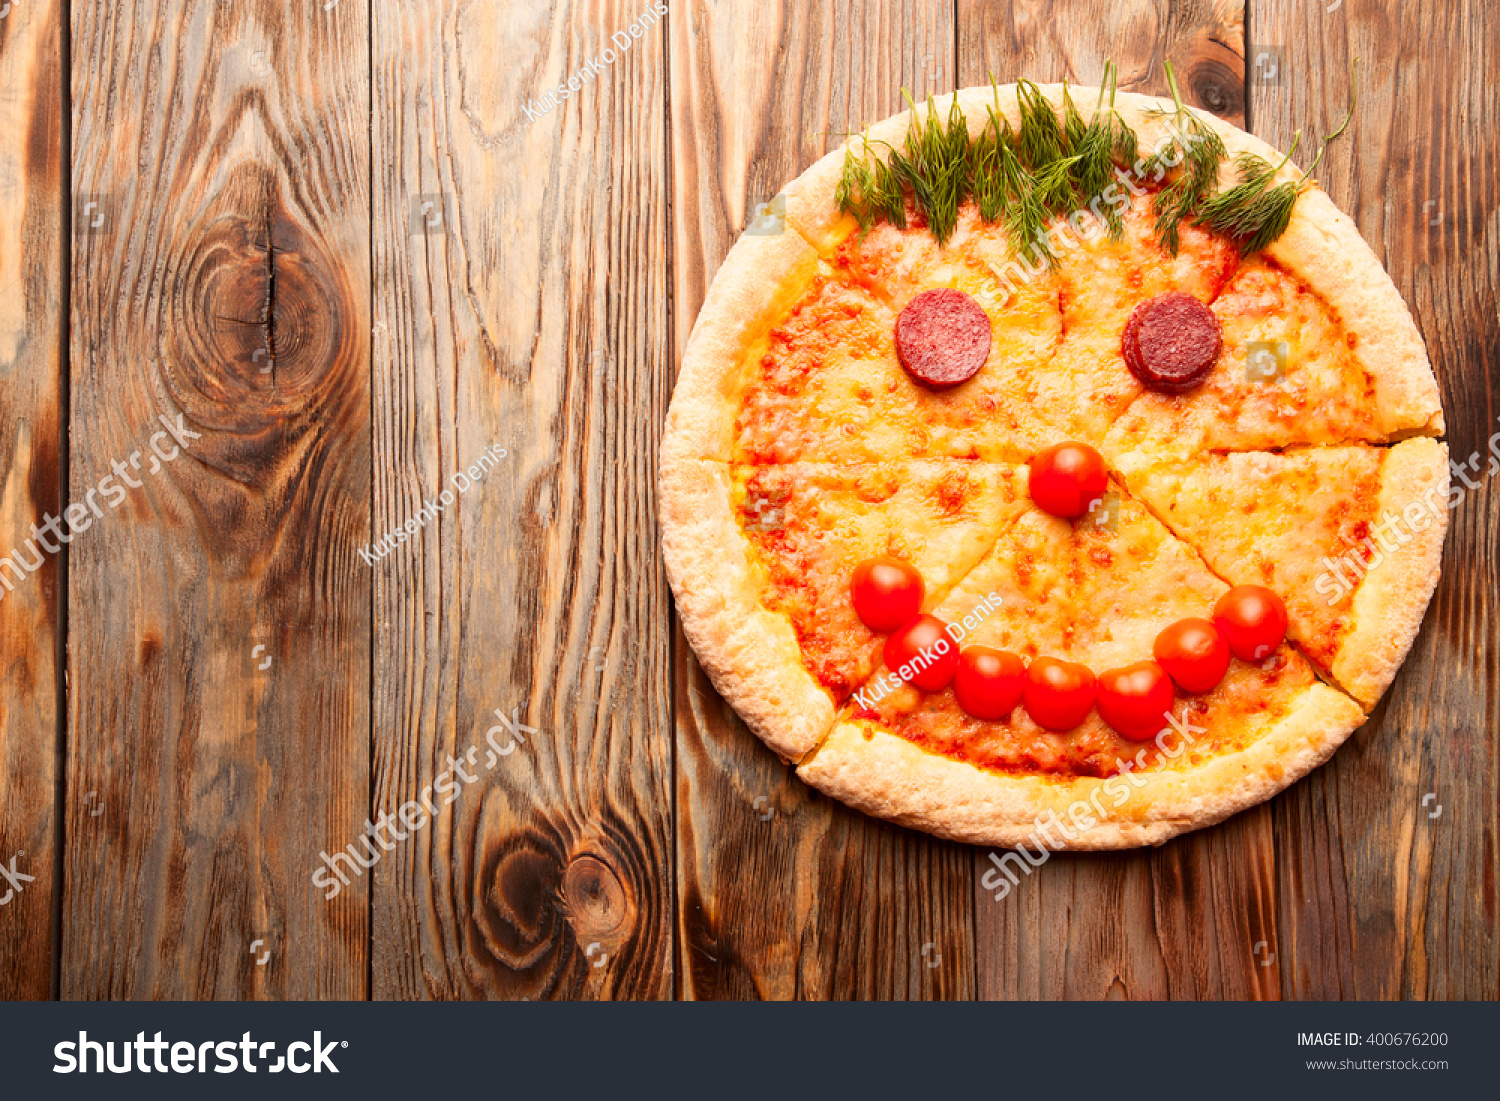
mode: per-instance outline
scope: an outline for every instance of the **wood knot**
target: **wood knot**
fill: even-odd
[[[342,281],[342,268],[323,255],[318,245],[293,222],[279,217],[271,223],[272,303],[268,324],[277,387],[310,398],[329,383],[338,383],[341,371],[357,367],[362,358],[355,332],[347,322],[359,313]]]
[[[558,862],[555,856],[530,836],[516,839],[496,856],[491,873],[480,882],[487,884],[484,901],[478,912],[483,937],[491,954],[512,969],[523,970],[534,965],[546,954],[560,930],[560,921],[551,902],[558,888]]]
[[[167,353],[193,392],[223,408],[243,410],[253,416],[339,407],[345,400],[356,400],[363,389],[365,309],[337,252],[285,208],[276,184],[248,171],[238,174],[192,239],[191,250],[178,259],[179,280],[163,330]],[[178,403],[191,411],[193,403],[178,393]]]
[[[1241,53],[1229,44],[1233,37],[1221,31],[1204,30],[1197,35],[1178,53],[1177,68],[1183,78],[1181,86],[1188,102],[1236,125],[1243,125],[1246,105],[1245,94],[1245,60]]]
[[[624,884],[609,866],[593,854],[583,854],[574,858],[565,869],[562,884],[562,897],[576,934],[582,940],[591,937],[605,936],[617,930],[626,919],[630,909],[629,896]]]
[[[1236,75],[1229,65],[1217,59],[1203,60],[1194,66],[1188,78],[1189,98],[1217,116],[1231,119],[1243,117],[1245,108],[1243,74]]]
[[[173,321],[172,331],[180,360],[198,367],[200,388],[205,394],[242,399],[245,390],[293,393],[305,401],[359,358],[345,319],[356,312],[337,269],[296,225],[278,213],[267,211],[263,222],[238,214],[218,219],[188,259],[186,307]]]
[[[267,386],[259,371],[272,369],[269,335],[270,282],[265,245],[253,226],[239,216],[219,216],[196,242],[184,265],[183,292],[173,305],[173,315],[164,332],[173,359],[187,370],[198,393],[217,402],[242,404],[246,391]]]

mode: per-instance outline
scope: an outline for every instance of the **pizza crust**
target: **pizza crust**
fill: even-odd
[[[1181,833],[1211,825],[1273,796],[1327,760],[1366,716],[1346,695],[1320,683],[1309,686],[1297,707],[1246,748],[1213,759],[1196,768],[1142,773],[1143,786],[1135,787],[1125,778],[1056,780],[1002,775],[930,752],[864,722],[842,722],[797,770],[800,778],[826,794],[870,814],[954,840],[1005,847],[1098,850],[1160,844]],[[1080,836],[1073,840],[1056,831],[1057,844],[1045,844],[1035,824],[1051,811]],[[1120,785],[1130,794],[1116,807]],[[1089,818],[1094,825],[1080,829]]]
[[[752,731],[784,759],[795,761],[811,749],[836,720],[832,698],[802,666],[798,639],[787,620],[766,610],[758,598],[763,586],[759,567],[753,564],[749,543],[736,522],[732,505],[730,468],[713,461],[681,459],[663,463],[658,482],[663,554],[685,634],[720,695],[733,706]]]
[[[1449,483],[1448,449],[1442,442],[1428,439],[1412,439],[1393,446],[1380,471],[1381,485],[1376,512],[1377,519],[1389,512],[1399,517],[1411,502],[1424,502],[1428,495],[1439,507],[1423,511],[1431,523],[1422,533],[1411,529],[1411,541],[1400,545],[1366,575],[1355,592],[1353,603],[1353,629],[1344,637],[1331,668],[1334,678],[1367,709],[1374,706],[1396,675],[1418,633],[1441,572],[1441,558],[1449,517],[1447,502]]]
[[[787,189],[787,224],[795,229],[820,253],[830,255],[859,226],[853,217],[839,211],[835,196],[845,162],[845,147],[841,146],[814,163]],[[971,139],[979,136],[988,122],[987,109],[995,105],[995,95],[989,87],[967,89],[933,98],[933,103],[941,120],[946,123],[953,97],[957,95]],[[901,148],[910,127],[911,112],[904,111],[871,126],[861,134],[850,138],[857,152],[863,152],[861,141],[867,139],[872,149],[883,155],[887,146]],[[1017,126],[1019,115],[1015,84],[998,88],[998,98],[1002,115]],[[1060,85],[1042,86],[1051,99],[1054,88],[1060,101]],[[925,103],[920,106],[925,122],[927,107]]]
[[[1354,354],[1376,383],[1376,403],[1383,423],[1392,426],[1392,439],[1404,434],[1441,435],[1445,429],[1438,387],[1423,342],[1404,300],[1352,219],[1343,214],[1316,183],[1300,195],[1285,233],[1264,250],[1264,254],[1306,282],[1334,311],[1347,331],[1359,334]],[[1201,110],[1196,114],[1222,137],[1230,157],[1224,164],[1222,179],[1229,180],[1234,156],[1247,151],[1277,165],[1284,155],[1263,141]],[[1117,107],[1145,144],[1147,132],[1163,135],[1166,126],[1148,113],[1153,109],[1173,109],[1170,101],[1131,93],[1117,95]],[[1277,175],[1276,182],[1295,181],[1301,174],[1290,161]],[[1055,103],[1061,95],[1054,86],[1044,89]]]
[[[802,298],[817,273],[818,255],[799,234],[789,228],[778,234],[742,235],[718,269],[685,349],[668,414],[662,449],[662,466],[688,459],[728,460],[732,453],[734,420],[741,398],[742,366],[757,344],[762,343],[787,310]]]

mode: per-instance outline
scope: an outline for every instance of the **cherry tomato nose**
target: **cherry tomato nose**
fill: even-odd
[[[1090,446],[1075,442],[1065,442],[1036,453],[1029,465],[1029,492],[1034,503],[1044,511],[1062,518],[1075,519],[1088,513],[1091,503],[1106,492],[1109,482],[1102,456]]]

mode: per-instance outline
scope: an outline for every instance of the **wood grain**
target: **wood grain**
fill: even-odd
[[[1414,312],[1442,387],[1451,456],[1460,463],[1476,460],[1461,476],[1476,484],[1452,512],[1442,580],[1411,654],[1377,711],[1334,760],[1276,801],[1280,925],[1285,930],[1283,992],[1290,998],[1494,998],[1500,995],[1500,938],[1496,932],[1500,820],[1500,717],[1497,713],[1497,539],[1500,517],[1488,443],[1500,428],[1500,382],[1493,353],[1500,344],[1494,214],[1500,203],[1500,66],[1489,7],[1474,0],[1442,5],[1382,4],[1350,0],[1339,7],[1253,0],[1251,102],[1256,133],[1284,149],[1299,127],[1306,137],[1327,133],[1340,122],[1350,98],[1349,62],[1358,57],[1359,97],[1351,132],[1330,148],[1318,178],[1338,206],[1353,216]]]
[[[0,909],[0,998],[1500,998],[1499,503],[1485,457],[1497,424],[1500,61],[1485,5],[1283,0],[819,0],[795,4],[678,0],[658,19],[649,0],[494,5],[471,0],[74,4],[26,0],[0,19],[0,559],[70,502],[96,497],[94,525],[0,597],[0,862],[36,877]],[[653,477],[675,366],[717,265],[762,204],[847,133],[930,92],[1023,76],[1097,84],[1106,57],[1121,63],[1122,87],[1162,94],[1170,58],[1187,99],[1280,145],[1328,131],[1343,116],[1351,58],[1361,57],[1357,118],[1318,175],[1379,253],[1418,320],[1443,387],[1451,449],[1476,483],[1453,513],[1444,578],[1407,665],[1374,716],[1327,765],[1270,803],[1147,853],[1055,854],[996,901],[988,854],[862,817],[804,787],[717,697],[676,626],[659,554]],[[366,825],[405,808],[423,819],[390,847],[358,845]],[[151,437],[179,415],[197,438],[152,471]],[[373,865],[318,882],[322,858],[352,845]],[[371,565],[358,551],[408,523],[412,536]],[[421,807],[458,768],[474,777],[432,815]],[[468,490],[450,480],[486,458]]]
[[[687,998],[970,998],[974,993],[970,859],[966,849],[881,823],[816,796],[755,739],[713,690],[678,631],[675,662],[680,996]],[[903,85],[919,96],[954,88],[952,10],[947,4],[832,3],[773,5],[733,2],[678,4],[672,14],[673,296],[674,360],[680,353],[717,266],[739,233],[788,181],[852,130],[900,111]]]
[[[376,8],[374,141],[385,157],[376,181],[375,530],[401,524],[493,443],[508,454],[412,545],[376,567],[376,807],[412,799],[470,745],[481,747],[473,786],[377,870],[374,923],[374,996],[381,998],[658,998],[672,995],[672,860],[669,601],[655,527],[654,454],[669,390],[664,26],[645,2],[516,6],[434,1]],[[525,743],[485,768],[496,711],[536,728]],[[422,201],[438,203],[443,224],[412,228]],[[586,72],[555,107],[544,92]],[[494,736],[502,749],[514,739],[501,727]]]
[[[177,1],[72,7],[73,205],[94,215],[74,229],[71,335],[73,500],[111,476],[135,485],[71,545],[67,849],[61,994],[66,998],[351,998],[366,994],[367,904],[363,880],[329,902],[311,882],[320,851],[352,841],[368,809],[369,578],[355,551],[369,529],[368,31],[364,5],[268,0],[233,5]],[[153,433],[176,418],[199,436],[151,471]]]
[[[57,772],[59,597],[63,575],[59,558],[49,555],[33,573],[19,572],[12,547],[29,563],[36,560],[35,528],[62,511],[63,402],[63,81],[60,4],[44,1],[10,9],[0,23],[0,557],[0,663],[5,686],[0,695],[0,862],[15,881],[0,881],[0,999],[47,999],[52,989],[53,942],[54,862],[63,839],[55,815]]]
[[[980,993],[985,998],[1248,998],[1276,996],[1275,870],[1271,812],[1261,805],[1219,827],[1178,838],[1159,849],[1109,855],[1057,854],[1012,887],[999,880],[993,890],[984,889],[984,874],[994,868],[986,851],[976,850],[976,936]],[[1141,1],[1111,5],[1103,17],[1097,5],[1079,2],[963,3],[959,4],[960,69],[969,85],[992,73],[1002,82],[1023,74],[1037,80],[1069,79],[1097,86],[1108,58],[1121,68],[1121,87],[1161,96],[1167,94],[1162,59],[1172,59],[1185,101],[1238,123],[1243,121],[1243,9],[1235,2],[1172,3]]]
[[[962,86],[984,84],[992,75],[1001,84],[1023,77],[1038,81],[1068,81],[1097,88],[1107,59],[1118,63],[1120,89],[1158,95],[1168,94],[1162,62],[1171,60],[1185,101],[1243,127],[1244,123],[1244,7],[1241,0],[1118,0],[1104,5],[1085,0],[957,0]]]

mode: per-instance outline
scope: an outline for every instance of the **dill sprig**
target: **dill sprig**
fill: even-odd
[[[925,112],[904,92],[912,117],[900,148],[870,139],[868,131],[849,141],[834,198],[840,210],[853,216],[864,234],[880,219],[905,230],[909,201],[941,245],[953,235],[962,204],[971,198],[982,220],[1002,224],[1017,251],[1042,238],[1053,216],[1065,216],[1108,189],[1117,166],[1137,166],[1146,174],[1171,171],[1171,179],[1153,198],[1156,236],[1171,254],[1179,250],[1181,225],[1185,219],[1231,239],[1246,253],[1263,248],[1285,231],[1298,196],[1308,187],[1329,143],[1345,131],[1353,117],[1354,99],[1342,124],[1325,139],[1310,168],[1294,180],[1271,186],[1292,153],[1275,166],[1247,153],[1236,158],[1237,181],[1218,191],[1220,168],[1229,155],[1219,134],[1183,102],[1171,63],[1164,65],[1174,107],[1156,112],[1172,118],[1176,128],[1168,143],[1143,162],[1137,160],[1138,139],[1114,106],[1119,68],[1107,61],[1092,118],[1085,119],[1065,81],[1060,109],[1033,82],[1017,80],[1018,127],[1003,115],[993,75],[994,102],[987,123],[973,139],[955,95],[944,118],[930,96]],[[1124,229],[1117,206],[1111,202],[1105,215],[1112,238]]]
[[[1123,166],[1133,166],[1138,158],[1138,139],[1135,131],[1128,126],[1118,112],[1114,112],[1116,123],[1114,130],[1113,155],[1116,162]]]
[[[1053,106],[1034,82],[1018,78],[1016,85],[1020,116],[1019,151],[1021,158],[1028,170],[1035,172],[1064,155],[1065,136]]]
[[[1073,100],[1067,80],[1065,77],[1062,83],[1063,91],[1063,134],[1066,147],[1074,151],[1078,150],[1087,127]]]
[[[867,135],[861,135],[861,152],[856,155],[852,141],[846,151],[842,173],[834,194],[838,209],[854,216],[864,234],[882,217],[903,230],[906,226],[906,192],[941,245],[947,241],[956,227],[958,210],[968,192],[972,173],[970,140],[966,121],[954,97],[945,123],[939,115],[933,98],[928,98],[926,120],[908,92],[904,93],[913,116],[901,149],[892,148],[884,159],[876,154]]]
[[[859,136],[865,156],[855,157],[853,138],[846,143],[844,160],[840,178],[835,190],[835,201],[840,212],[854,216],[863,234],[873,227],[876,214],[869,195],[874,188],[874,173],[869,161],[869,142],[865,134]]]
[[[1005,140],[1001,142],[999,150],[1004,208],[1004,222],[1013,246],[1018,252],[1045,232],[1048,211],[1042,200],[1035,178],[1022,162],[1007,123]]]
[[[1170,60],[1164,66],[1169,88],[1175,107],[1174,124],[1177,131],[1169,143],[1146,160],[1143,167],[1145,173],[1153,175],[1159,167],[1178,166],[1174,180],[1156,195],[1152,205],[1156,215],[1155,232],[1169,253],[1175,256],[1180,248],[1180,227],[1183,219],[1191,217],[1217,187],[1220,163],[1227,157],[1227,150],[1220,136],[1183,103]],[[1178,152],[1177,159],[1169,163],[1165,153],[1175,147]]]
[[[1065,132],[1074,155],[1073,176],[1077,192],[1088,200],[1100,195],[1110,184],[1117,157],[1132,165],[1136,155],[1136,136],[1114,109],[1117,77],[1117,69],[1113,62],[1107,62],[1093,118],[1085,124],[1064,84]],[[1117,208],[1111,204],[1105,214],[1110,236],[1118,238],[1123,231],[1123,222]]]
[[[1293,204],[1298,192],[1292,183],[1284,183],[1267,191],[1268,184],[1295,153],[1301,138],[1300,130],[1295,135],[1290,149],[1279,164],[1273,165],[1254,153],[1241,153],[1236,159],[1238,182],[1207,200],[1196,215],[1195,222],[1234,241],[1245,254],[1252,253],[1275,239],[1284,229],[1290,215],[1290,207],[1287,203],[1288,188]]]
[[[846,147],[843,170],[835,192],[835,201],[840,211],[854,216],[864,236],[881,217],[901,229],[906,229],[905,200],[902,180],[888,162],[876,154],[867,135],[860,134],[861,155],[856,156],[852,139]]]
[[[1295,180],[1268,187],[1269,183],[1290,160],[1300,142],[1301,132],[1295,134],[1291,147],[1280,163],[1273,167],[1261,157],[1245,152],[1236,159],[1240,181],[1206,201],[1195,220],[1200,224],[1233,240],[1245,255],[1260,251],[1279,238],[1289,225],[1293,209],[1299,196],[1313,182],[1311,175],[1321,161],[1330,143],[1344,133],[1352,119],[1357,99],[1357,62],[1351,64],[1351,101],[1343,122],[1322,140],[1318,154],[1308,169]]]
[[[1078,155],[1070,155],[1047,163],[1032,171],[1035,192],[1040,203],[1050,213],[1064,216],[1082,205],[1073,175],[1079,160]]]
[[[1036,180],[1023,163],[1019,153],[1020,139],[1000,112],[998,90],[991,76],[995,104],[987,108],[988,122],[972,149],[973,178],[971,188],[980,216],[988,222],[1002,221],[1013,246],[1019,250],[1043,232],[1048,213],[1040,199]]]
[[[1072,172],[1078,157],[1066,154],[1071,144],[1063,124],[1059,124],[1055,110],[1034,83],[1018,82],[1017,90],[1021,121],[1018,133],[1000,113],[997,88],[994,106],[988,109],[989,124],[985,132],[986,146],[983,152],[995,174],[983,184],[1015,250],[1020,251],[1045,235],[1050,213],[1069,210],[1077,197]],[[1049,249],[1041,249],[1049,265],[1054,260]]]
[[[1077,157],[1075,179],[1079,191],[1086,196],[1098,195],[1107,185],[1113,164],[1112,149],[1111,118],[1104,109],[1104,97],[1110,82],[1111,63],[1107,63],[1104,81],[1092,120],[1085,124],[1065,85],[1064,90],[1065,129],[1071,151]]]
[[[1078,162],[1064,125],[1059,121],[1056,109],[1035,83],[1024,80],[1017,80],[1017,95],[1021,122],[1017,141],[1020,160],[1030,177],[1035,196],[1045,210],[1057,214],[1066,214],[1081,204],[1074,176],[1074,169]],[[1065,100],[1071,99],[1064,85]]]
[[[911,190],[915,204],[922,213],[939,244],[945,244],[956,227],[958,210],[969,189],[971,173],[970,157],[971,147],[966,121],[955,95],[951,101],[946,127],[939,117],[932,96],[927,100],[927,122],[923,124],[920,112],[909,93],[904,93],[912,114],[912,121],[905,138],[904,151],[894,152],[890,160],[892,170]]]
[[[995,107],[987,108],[988,122],[970,148],[971,175],[970,190],[980,216],[984,221],[992,223],[998,220],[1006,210],[1006,192],[1002,154],[1008,145],[1009,126],[1008,121],[1002,129],[998,115],[998,89],[994,90]]]

